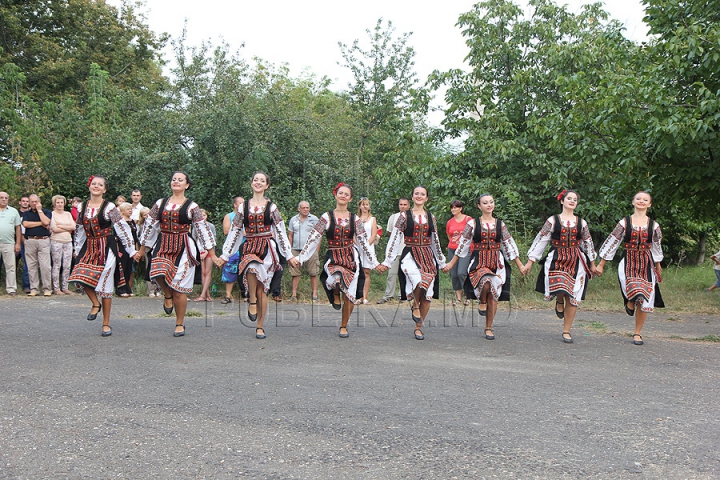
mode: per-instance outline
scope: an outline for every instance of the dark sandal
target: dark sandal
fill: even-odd
[[[174,337],[181,337],[185,335],[185,325],[183,324],[176,324],[175,328],[180,327],[182,327],[182,331],[178,332],[179,331],[175,331],[173,334]]]
[[[564,303],[561,303],[556,301],[555,310],[556,316],[561,319],[564,319]],[[558,308],[559,305],[563,305],[563,311],[559,311]]]
[[[630,316],[634,316],[635,312],[635,309],[630,309],[627,304],[627,301],[624,305],[626,313]]]
[[[340,291],[336,291],[333,295],[333,300],[332,305],[335,310],[339,310],[342,308],[341,299],[341,295]],[[337,298],[338,302],[336,303],[334,302],[335,298]]]
[[[251,322],[255,322],[256,321],[258,317],[257,310],[257,301],[255,302],[249,302],[248,307],[248,317]],[[256,313],[254,314],[250,313],[250,307],[251,305],[255,305],[256,307]]]
[[[163,307],[164,311],[167,315],[171,315],[173,313],[174,305],[175,304],[171,304],[171,308],[170,306],[169,308],[165,306],[165,302],[163,302]],[[173,297],[172,296],[170,297],[164,297],[164,300],[168,300],[168,299],[172,301]]]
[[[228,297],[224,297],[223,300],[220,301],[221,304],[228,304],[232,303],[232,299]]]
[[[485,334],[485,338],[488,340],[494,340],[495,338],[495,337],[491,328],[486,328],[484,332]],[[486,333],[489,332],[490,332],[490,334]]]
[[[483,304],[479,303],[478,306],[478,312],[480,316],[487,316],[487,303]],[[483,309],[482,310],[481,305],[485,305],[485,309]]]
[[[425,338],[422,332],[419,328],[416,328],[414,332],[415,339],[418,340],[424,340]]]
[[[642,336],[639,334],[633,334],[633,341],[634,345],[643,345],[644,343]],[[639,337],[639,340],[635,340],[635,337]]]
[[[101,333],[102,338],[103,337],[107,337],[112,335],[112,328],[108,325],[103,325]],[[104,329],[106,326],[108,329],[106,332]]]
[[[564,343],[573,343],[573,340],[571,335],[570,332],[563,332],[562,337]],[[565,337],[566,334],[569,337]]]
[[[102,308],[102,305],[92,305],[90,313],[86,316],[88,321],[92,321],[96,319]],[[92,314],[92,310],[97,308],[97,312],[93,313]]]
[[[264,330],[264,328],[258,327],[257,329],[256,327],[256,331],[255,335],[256,339],[265,339],[266,337]],[[259,331],[261,331],[264,333],[259,333]]]
[[[340,327],[339,330],[339,337],[342,338],[348,338],[349,336],[349,332],[347,328],[348,327]],[[342,333],[342,330],[345,329],[345,333]]]
[[[414,311],[416,310],[420,311],[420,307],[418,306],[411,305],[411,316],[413,321],[417,324],[418,324],[422,323],[422,319],[420,316],[416,316],[414,315]]]

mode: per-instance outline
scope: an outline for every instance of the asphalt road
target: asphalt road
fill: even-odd
[[[266,340],[257,340],[241,305],[191,304],[199,316],[188,318],[185,338],[172,337],[174,319],[161,316],[161,299],[116,299],[113,304],[113,337],[100,338],[101,321],[85,321],[90,302],[85,298],[0,298],[0,478],[364,478],[595,478],[720,479],[720,343],[691,340],[720,333],[720,318],[651,316],[644,331],[645,346],[631,345],[632,319],[621,313],[579,312],[573,332],[575,344],[561,343],[562,325],[551,310],[498,312],[494,341],[484,340],[479,316],[434,303],[422,342],[412,338],[413,324],[407,306],[360,306],[351,322],[350,339],[337,338],[338,313],[327,306],[271,304]]]

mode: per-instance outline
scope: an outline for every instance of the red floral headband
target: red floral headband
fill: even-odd
[[[90,186],[92,181],[95,177],[94,175],[91,175],[88,180],[87,184],[88,188]]]
[[[338,190],[342,187],[347,185],[343,182],[339,182],[341,183],[338,183],[336,187],[335,187],[333,191],[333,195],[336,195]]]
[[[561,192],[560,193],[557,197],[558,202],[559,201],[563,201],[562,200],[564,196],[567,192],[567,190],[566,189]]]

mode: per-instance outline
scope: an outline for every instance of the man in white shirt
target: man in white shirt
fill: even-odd
[[[401,255],[398,255],[393,262],[391,267],[388,271],[388,275],[385,292],[382,299],[378,300],[376,304],[384,304],[389,300],[394,298],[400,259]],[[406,198],[401,198],[398,203],[398,207],[399,211],[390,217],[387,224],[387,233],[390,237],[393,228],[401,212],[406,212],[410,207],[410,201]],[[405,247],[404,243],[400,245],[400,252]]]
[[[131,216],[131,220],[138,222],[140,215],[140,210],[145,207],[140,203],[142,195],[139,189],[134,189],[131,194],[132,206]]]
[[[21,219],[17,210],[9,205],[9,195],[5,192],[0,192],[0,259],[5,266],[6,280],[6,292],[11,296],[15,296],[17,287],[16,274],[16,254],[19,254],[21,250]]]

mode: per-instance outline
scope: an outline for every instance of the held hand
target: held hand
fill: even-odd
[[[388,267],[382,264],[379,264],[375,269],[377,272],[381,274],[387,271],[388,269]]]
[[[226,263],[225,260],[220,257],[215,257],[213,260],[213,261],[218,268],[222,269],[225,263]]]
[[[447,265],[441,269],[444,273],[449,273],[452,268],[453,267],[449,264],[445,264]]]
[[[294,257],[288,260],[288,264],[295,268],[296,268],[300,267],[300,263],[297,257]]]
[[[139,262],[141,259],[142,258],[139,251],[137,251],[133,256],[132,258],[136,261]]]
[[[601,276],[603,273],[604,268],[601,266],[599,265],[595,267],[595,273],[597,276]]]

